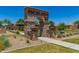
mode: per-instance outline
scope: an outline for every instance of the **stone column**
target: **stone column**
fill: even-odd
[[[24,32],[25,30],[25,35],[27,39],[30,39],[31,34],[31,30],[29,24],[27,22],[27,25],[25,27]]]
[[[48,24],[44,24],[42,36],[44,37],[48,37],[49,35],[48,31],[49,29],[49,25]]]

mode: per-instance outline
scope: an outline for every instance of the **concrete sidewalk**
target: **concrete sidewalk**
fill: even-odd
[[[46,42],[55,44],[66,47],[67,48],[74,49],[75,50],[79,50],[79,45],[77,44],[67,42],[63,41],[50,38],[46,37],[38,37],[38,39]]]

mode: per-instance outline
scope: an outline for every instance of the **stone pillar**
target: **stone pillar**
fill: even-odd
[[[27,25],[29,24],[27,24],[24,29],[25,33],[25,37],[28,39],[30,39],[31,34],[31,30],[29,26]]]
[[[32,40],[37,40],[37,35],[36,34],[38,33],[33,32],[32,35]]]
[[[48,24],[44,24],[42,36],[45,37],[49,37],[49,32],[48,34],[49,26]]]
[[[29,21],[25,27],[25,34],[26,38],[30,39],[31,40],[36,40],[37,38],[37,28],[36,30],[35,25],[32,21],[32,23],[30,22]]]
[[[49,31],[50,37],[56,38],[55,37],[56,33],[56,29],[55,26],[49,26]]]

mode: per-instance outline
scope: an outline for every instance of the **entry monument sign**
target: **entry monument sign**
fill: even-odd
[[[49,31],[51,30],[49,30],[48,17],[48,12],[46,11],[34,8],[27,7],[26,9],[25,7],[25,13],[24,11],[25,15],[24,14],[25,18],[24,24],[25,26],[24,27],[25,35],[28,39],[32,40],[36,40],[38,36],[42,36],[46,37],[49,36]]]

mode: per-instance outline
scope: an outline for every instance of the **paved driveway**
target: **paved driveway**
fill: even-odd
[[[46,42],[55,44],[66,47],[66,48],[70,48],[75,50],[79,50],[79,45],[77,44],[67,42],[63,41],[50,38],[46,37],[38,37],[38,39]]]

